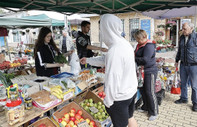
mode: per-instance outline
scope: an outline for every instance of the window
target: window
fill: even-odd
[[[135,19],[130,19],[129,21],[130,35],[130,41],[135,41],[135,40],[134,36],[133,36],[135,32],[139,29],[139,18],[133,18]]]

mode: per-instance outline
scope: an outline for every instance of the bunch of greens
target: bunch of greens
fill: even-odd
[[[68,62],[64,56],[62,55],[64,54],[58,54],[58,56],[54,56],[56,57],[54,59],[56,63],[63,63],[61,64],[66,63]]]

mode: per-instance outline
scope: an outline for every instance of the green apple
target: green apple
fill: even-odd
[[[85,99],[85,103],[88,103],[88,99]]]
[[[100,111],[101,107],[99,104],[97,108],[98,109],[99,109]]]
[[[103,108],[101,109],[105,109],[105,105],[100,106]]]
[[[95,114],[93,115],[96,120],[98,115],[96,114]]]
[[[90,108],[91,107],[95,105],[92,103],[89,104]]]
[[[98,107],[97,103],[95,103],[94,106],[96,109]]]
[[[99,112],[104,113],[102,107],[101,109],[100,107]]]
[[[90,107],[86,106],[83,108],[87,111],[90,109],[88,108]]]
[[[94,116],[94,113],[92,112],[89,113],[93,116]]]
[[[93,103],[93,99],[89,99],[89,103]]]
[[[96,113],[98,114],[96,115],[101,116],[101,113],[99,112]]]
[[[97,102],[99,103],[97,104],[101,106],[103,104],[101,102]]]

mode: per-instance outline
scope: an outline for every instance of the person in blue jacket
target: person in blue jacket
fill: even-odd
[[[176,67],[178,67],[178,63],[180,60],[180,69],[181,87],[181,94],[180,99],[176,100],[175,103],[177,104],[188,103],[188,95],[187,91],[188,89],[187,82],[188,78],[191,82],[192,94],[192,101],[193,105],[192,109],[193,111],[197,111],[197,34],[194,30],[194,24],[190,23],[184,23],[182,27],[182,31],[183,33],[180,38],[179,42],[178,51],[176,57]]]
[[[135,60],[137,64],[137,66],[143,66],[144,68],[144,80],[143,87],[140,87],[140,92],[142,96],[143,104],[141,108],[141,111],[148,111],[149,116],[149,120],[151,121],[156,119],[158,115],[158,106],[157,99],[155,93],[155,83],[157,75],[157,71],[158,71],[156,64],[155,51],[155,44],[151,41],[147,39],[147,35],[145,31],[143,30],[139,30],[135,32],[134,36],[138,44],[135,50]]]

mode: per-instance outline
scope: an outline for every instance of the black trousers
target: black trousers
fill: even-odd
[[[144,78],[144,82],[143,87],[140,88],[140,92],[142,96],[143,104],[141,108],[144,110],[148,111],[148,114],[151,115],[157,115],[158,113],[158,107],[157,98],[155,92],[155,83],[157,76],[157,72],[153,73],[145,73]]]

